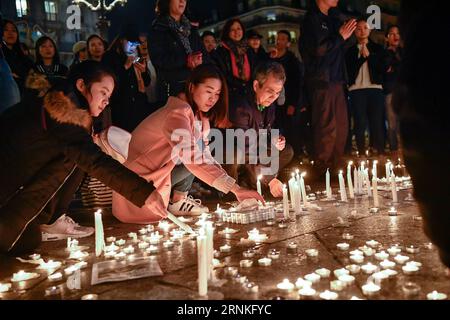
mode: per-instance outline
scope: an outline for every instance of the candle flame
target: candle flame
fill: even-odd
[[[308,174],[305,172],[304,172],[300,175],[303,177],[304,177]]]

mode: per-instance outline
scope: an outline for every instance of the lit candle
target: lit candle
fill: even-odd
[[[297,243],[293,242],[289,242],[287,246],[289,248],[287,249],[296,250],[298,247]]]
[[[348,233],[344,233],[342,236],[343,239],[346,240],[353,240],[354,238],[354,236]]]
[[[337,243],[337,248],[342,251],[346,251],[349,250],[350,246],[348,243],[339,243],[338,245]]]
[[[32,259],[30,260],[36,261],[40,259],[41,259],[41,255],[39,254],[35,254],[28,256]]]
[[[139,234],[142,235],[144,235],[148,233],[148,229],[147,228],[143,228],[139,230]]]
[[[301,289],[300,289],[298,293],[299,293],[300,297],[304,299],[309,299],[315,296],[316,294],[316,290],[308,286],[306,286]]]
[[[258,262],[259,265],[262,266],[266,267],[271,265],[272,261],[272,259],[268,258],[261,258],[263,259],[259,259]]]
[[[255,293],[259,292],[259,286],[252,282],[249,282],[244,284],[244,288],[246,292]]]
[[[402,267],[402,270],[405,275],[410,275],[415,274],[419,271],[419,267],[415,266],[417,265],[410,264],[406,264],[406,265]]]
[[[350,254],[351,255],[360,255],[360,256],[364,254],[363,251],[357,250],[353,250],[355,251],[351,251]]]
[[[90,300],[98,300],[98,295],[94,294],[89,294],[82,296],[81,300],[85,301]]]
[[[390,269],[395,267],[396,265],[396,263],[392,261],[388,260],[385,260],[380,263],[380,265],[381,267],[386,270],[386,269]]]
[[[123,252],[127,254],[131,254],[134,253],[135,250],[133,246],[131,245],[123,249]]]
[[[341,269],[334,270],[334,274],[336,278],[338,278],[343,275],[348,275],[350,272],[346,269],[341,268]]]
[[[126,240],[122,239],[117,240],[115,243],[117,244],[115,245],[122,246],[126,244]]]
[[[253,258],[255,255],[255,251],[250,249],[251,250],[247,250],[243,252],[243,256],[246,258]]]
[[[356,166],[355,165],[354,174],[354,181],[355,193],[359,195],[361,194],[361,190],[359,188],[359,183],[358,170]]]
[[[345,287],[345,285],[342,281],[336,280],[330,282],[330,289],[334,291],[343,291]]]
[[[398,254],[400,255],[395,256],[394,259],[398,264],[403,264],[410,260],[411,259],[407,256],[405,256]]]
[[[63,277],[62,273],[60,272],[56,273],[55,273],[48,276],[48,280],[52,282],[61,281]]]
[[[430,300],[445,300],[447,299],[447,295],[443,293],[440,293],[436,291],[430,292],[432,293],[427,294],[427,299]]]
[[[381,289],[381,287],[377,285],[372,282],[369,282],[369,283],[363,286],[362,287],[363,294],[366,296],[373,296],[379,293]]]
[[[222,234],[229,235],[231,234],[234,234],[238,232],[239,231],[231,228],[226,227],[226,228],[218,233]]]
[[[170,229],[172,225],[167,221],[165,220],[159,222],[158,227],[159,228],[165,232],[167,233]]]
[[[395,256],[399,254],[399,252],[400,254],[402,250],[400,248],[393,246],[395,247],[392,247],[388,249],[387,248],[388,253],[392,256]]]
[[[285,220],[289,219],[289,208],[288,191],[286,185],[283,185],[283,190],[282,188],[283,194],[283,210],[284,218]]]
[[[300,182],[301,192],[305,208],[308,207],[308,199],[307,199],[305,183],[304,178],[306,176],[306,172],[303,172],[300,177]]]
[[[388,181],[391,175],[391,162],[392,161],[388,160],[385,165],[386,173],[386,178]]]
[[[141,249],[145,249],[149,247],[150,245],[149,243],[145,242],[141,242],[138,244],[138,248]]]
[[[343,173],[344,172],[340,171],[339,176],[339,183],[340,187],[341,201],[343,202],[347,202],[347,196],[345,186],[345,182],[343,177]]]
[[[389,278],[389,274],[384,271],[380,271],[382,272],[377,272],[372,275],[372,279],[378,284],[382,284],[381,283]]]
[[[383,271],[384,273],[390,277],[393,277],[397,275],[399,273],[396,271],[391,269],[387,269]]]
[[[393,203],[398,203],[398,198],[396,182],[396,176],[393,174],[392,173],[391,180],[391,187],[392,193]]]
[[[101,210],[97,210],[95,213],[95,235],[96,243],[95,241],[96,247],[96,256],[99,257],[105,249],[105,244],[104,233]]]
[[[22,270],[17,273],[14,273],[12,278],[11,281],[14,282],[26,281],[38,278],[40,277],[40,275],[36,273],[29,273]]]
[[[309,249],[305,251],[306,255],[309,257],[317,257],[319,253],[318,250],[314,249]]]
[[[305,280],[302,278],[298,278],[295,284],[298,289],[301,289],[305,287],[310,287],[312,286],[312,282]]]
[[[295,287],[296,286],[287,279],[284,279],[282,283],[277,284],[277,288],[281,290],[287,291],[288,292],[292,292],[294,289]]]
[[[107,242],[115,242],[116,241],[116,237],[109,237],[105,240],[107,240]]]
[[[416,254],[420,252],[420,248],[417,246],[411,245],[406,247],[406,251],[411,254]]]
[[[167,240],[163,242],[163,247],[167,249],[173,248],[174,246],[174,242],[170,240]]]
[[[378,160],[375,160],[373,163],[372,173],[373,177],[375,177],[377,180],[377,170]]]
[[[366,274],[371,274],[375,273],[378,269],[378,267],[377,266],[372,264],[369,262],[368,264],[364,265],[361,267],[362,271]]]
[[[332,200],[333,198],[331,184],[331,179],[329,169],[327,169],[326,176],[326,188],[327,200]]]
[[[253,266],[253,261],[251,260],[241,260],[240,262],[240,266],[243,268],[249,268]]]
[[[321,279],[321,276],[315,273],[313,273],[305,275],[305,280],[309,281],[314,284],[314,283],[318,283]]]
[[[212,262],[214,258],[213,256],[214,250],[214,231],[213,224],[210,220],[205,223],[205,228],[207,247],[207,256],[208,276],[208,280],[211,280],[213,271]]]
[[[382,251],[380,252],[375,254],[375,259],[381,261],[385,260],[389,258],[389,254],[384,251]]]
[[[368,168],[367,170],[366,168],[365,172],[365,176],[367,191],[369,199],[371,196],[372,198],[372,191],[371,187],[372,188],[370,180]]]
[[[0,293],[4,293],[9,291],[10,290],[12,285],[9,283],[4,283],[6,284],[0,283]]]
[[[366,244],[368,246],[372,248],[377,248],[380,244],[380,243],[374,240],[369,240],[371,241],[367,241]]]
[[[128,237],[134,241],[137,241],[137,234],[135,233],[128,233]]]
[[[262,192],[261,181],[263,177],[262,175],[259,175],[257,181],[257,191],[262,197]]]
[[[350,197],[352,199],[356,198],[355,197],[354,190],[352,180],[351,172],[351,168],[354,162],[350,161],[347,168],[347,177],[349,191]]]
[[[350,260],[355,263],[360,264],[364,262],[364,256],[360,255],[352,255],[351,257],[350,255]]]
[[[278,260],[280,256],[280,251],[277,251],[276,249],[272,249],[274,250],[269,251],[268,256],[270,258],[273,260]]]
[[[346,266],[346,271],[347,269],[350,273],[351,274],[359,274],[361,269],[362,268],[358,265],[348,265],[350,266]]]
[[[336,292],[332,292],[327,290],[323,292],[318,296],[322,299],[325,300],[336,300],[338,298],[338,294]]]
[[[62,264],[61,262],[50,260],[47,263],[42,260],[40,264],[37,269],[42,270],[44,270],[48,272],[53,271],[60,268]]]
[[[159,249],[157,246],[151,245],[146,249],[146,252],[150,254],[154,254],[158,253]]]
[[[325,268],[320,268],[322,269],[318,269],[314,272],[317,274],[322,278],[329,278],[331,273],[331,271]]]
[[[200,229],[200,233],[197,238],[198,260],[198,288],[199,296],[203,297],[207,295],[208,289],[208,276],[207,253],[207,242],[204,229]]]
[[[374,255],[375,251],[374,249],[367,247],[363,250],[365,256],[369,257]]]
[[[231,251],[231,246],[227,244],[224,245],[220,247],[220,252],[225,253],[227,253]]]
[[[388,210],[388,215],[391,216],[397,216],[398,213],[395,207],[391,207],[389,211]]]

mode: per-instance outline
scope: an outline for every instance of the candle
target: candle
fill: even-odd
[[[48,280],[52,282],[61,281],[63,277],[62,273],[60,272],[56,273],[55,273],[48,276]]]
[[[138,248],[141,249],[145,249],[149,247],[150,245],[150,244],[146,242],[142,242],[138,244]]]
[[[244,288],[246,292],[255,293],[259,292],[259,286],[252,282],[249,282],[244,284]]]
[[[372,191],[371,187],[372,188],[370,180],[368,168],[367,170],[366,168],[365,173],[365,178],[367,190],[368,196],[369,198],[372,197]]]
[[[318,269],[314,272],[317,274],[322,278],[329,278],[331,273],[331,271],[325,268],[320,268],[322,269]]]
[[[345,287],[345,285],[342,281],[336,280],[330,282],[330,289],[334,291],[343,291]]]
[[[349,187],[349,190],[350,198],[353,199],[355,198],[354,190],[352,180],[351,172],[351,168],[354,162],[350,161],[347,168],[347,179]]]
[[[17,273],[14,273],[12,278],[11,281],[14,282],[26,281],[38,278],[40,277],[40,275],[36,273],[29,273],[22,270]]]
[[[388,249],[387,248],[388,253],[392,256],[395,256],[399,254],[400,252],[401,254],[401,249],[397,247],[393,246],[395,247],[392,247]]]
[[[350,247],[351,246],[347,243],[339,243],[338,245],[337,243],[337,248],[342,251],[347,251]]]
[[[94,294],[88,294],[83,296],[82,296],[81,300],[85,300],[83,301],[90,300],[98,300],[98,295]]]
[[[114,257],[117,261],[118,260],[126,258],[126,256],[127,256],[125,252],[120,252],[116,254],[115,253]]]
[[[225,269],[225,274],[230,276],[233,277],[237,274],[238,274],[238,269],[235,267],[228,267],[226,268]]]
[[[39,254],[34,254],[29,256],[31,260],[36,261],[40,259],[41,259],[41,255]]]
[[[0,283],[0,293],[4,293],[9,291],[10,290],[12,285],[9,283],[4,283],[6,284]]]
[[[350,272],[346,269],[342,268],[340,269],[334,270],[334,274],[336,278],[338,278],[343,275],[348,275],[349,273]]]
[[[372,275],[372,279],[376,281],[377,284],[381,284],[381,283],[389,278],[389,274],[384,271],[380,271],[382,272],[377,272]]]
[[[258,262],[259,265],[262,266],[266,267],[271,265],[272,263],[272,259],[268,258],[261,258],[263,259],[259,259]]]
[[[78,250],[74,252],[70,252],[69,259],[78,260],[82,260],[88,257],[89,255],[89,253],[80,251],[81,250]]]
[[[361,190],[359,188],[359,182],[358,171],[355,165],[354,174],[354,181],[355,193],[359,195],[360,193],[361,195]]]
[[[338,298],[338,294],[336,292],[332,292],[327,290],[323,292],[318,296],[322,299],[325,300],[336,300]]]
[[[392,261],[388,260],[385,260],[380,263],[380,265],[381,267],[386,270],[386,269],[390,269],[395,267],[396,265],[396,263]]]
[[[399,273],[396,271],[391,269],[387,269],[383,271],[384,273],[390,277],[393,277],[397,275]]]
[[[390,178],[391,174],[391,162],[392,161],[388,160],[385,165],[386,173],[386,179],[388,180]]]
[[[420,252],[420,248],[417,246],[411,245],[406,247],[406,251],[411,254],[416,254]]]
[[[411,282],[407,282],[407,283],[403,285],[402,289],[406,296],[414,296],[419,294],[421,290],[421,288],[420,286],[416,284]]]
[[[289,208],[288,191],[286,185],[283,185],[283,190],[282,188],[283,194],[283,210],[284,218],[285,220],[289,219]]]
[[[361,267],[362,271],[366,274],[371,274],[375,273],[378,269],[378,267],[377,266],[372,264],[369,262],[368,264],[364,265]]]
[[[233,281],[243,284],[244,283],[247,281],[247,277],[245,276],[239,275],[241,274],[237,274],[233,277]]]
[[[243,268],[248,268],[252,267],[253,263],[253,261],[251,260],[241,260],[240,262],[240,266]]]
[[[375,254],[375,259],[381,261],[385,260],[389,258],[389,254],[384,251],[382,251],[380,252]]]
[[[332,200],[333,198],[331,184],[331,179],[329,169],[327,169],[326,176],[326,190],[327,200]]]
[[[143,228],[139,230],[139,234],[142,235],[144,235],[148,233],[148,229],[147,228]]]
[[[351,257],[350,255],[350,260],[355,263],[360,264],[364,262],[364,256],[358,255],[352,255]]]
[[[280,256],[280,251],[278,251],[274,249],[270,251],[269,250],[268,257],[271,258],[273,260],[278,260]]]
[[[309,249],[305,251],[306,255],[309,257],[317,257],[319,253],[318,250],[314,249]]]
[[[44,271],[50,272],[60,268],[62,264],[61,262],[50,260],[47,263],[42,260],[40,264],[37,269],[42,270],[46,270]]]
[[[243,256],[246,258],[253,258],[255,255],[255,251],[250,249],[251,250],[247,250],[243,252]]]
[[[231,228],[226,227],[226,228],[218,233],[228,235],[234,234],[238,232],[239,231]]]
[[[391,207],[389,211],[388,210],[388,215],[391,216],[397,216],[398,214],[398,213],[395,207]]]
[[[277,284],[277,288],[281,290],[287,291],[288,292],[292,292],[294,289],[295,287],[296,286],[287,279],[284,279],[282,283]]]
[[[99,257],[105,249],[104,231],[103,226],[101,210],[97,210],[95,213],[95,235],[96,243],[95,241],[96,247],[96,256]]]
[[[137,234],[135,233],[128,233],[128,237],[134,241],[137,241]]]
[[[172,225],[166,220],[164,220],[159,222],[158,227],[159,228],[162,230],[167,233],[170,229]]]
[[[367,241],[366,244],[368,246],[372,248],[377,248],[380,244],[380,243],[374,240],[369,240],[371,241]]]
[[[413,264],[406,264],[406,265],[402,267],[402,270],[405,275],[410,275],[415,274],[419,271],[419,267]]]
[[[46,296],[59,295],[61,291],[60,290],[58,287],[55,286],[51,286],[53,287],[48,288],[45,290],[45,294]]]
[[[407,256],[405,256],[398,254],[400,255],[395,256],[394,259],[398,264],[403,264],[410,260],[411,259]]]
[[[295,284],[298,289],[301,289],[305,287],[310,287],[312,286],[312,282],[305,280],[302,278],[298,278]]]
[[[163,247],[167,249],[173,248],[174,246],[174,242],[170,240],[165,241],[163,243]]]
[[[358,265],[349,265],[348,267],[347,265],[345,269],[349,271],[351,275],[352,274],[359,274],[361,269],[362,268]]]
[[[306,286],[301,289],[300,289],[298,293],[299,293],[300,297],[304,299],[309,299],[315,296],[316,294],[316,290],[315,290],[309,286]]]
[[[372,179],[373,196],[374,200],[374,206],[375,208],[379,208],[379,199],[378,192],[377,177],[374,175]]]
[[[129,245],[129,246],[123,249],[123,252],[127,254],[131,254],[134,253],[135,250],[133,246],[131,245]]]
[[[440,293],[436,291],[430,292],[432,293],[427,294],[427,299],[430,300],[445,300],[447,299],[447,295],[443,293]]]
[[[373,166],[372,171],[373,177],[377,178],[377,170],[378,160],[376,160],[373,162]]]
[[[343,239],[346,240],[353,240],[354,238],[354,236],[348,233],[344,233],[342,236]]]
[[[381,289],[381,287],[377,285],[372,282],[369,283],[363,286],[362,287],[363,294],[367,296],[373,296],[379,293]]]
[[[125,245],[126,241],[124,239],[120,239],[115,242],[117,244],[115,245],[121,246]]]
[[[208,265],[207,258],[207,241],[204,229],[200,229],[200,233],[197,239],[198,261],[198,290],[199,296],[203,297],[207,295],[208,289]]]
[[[405,264],[409,265],[413,265],[418,267],[418,268],[422,267],[422,263],[414,261],[410,261]]]
[[[157,246],[151,245],[146,249],[146,252],[150,254],[154,254],[158,253],[159,249]]]
[[[373,255],[375,252],[375,250],[371,248],[365,248],[363,251],[365,256],[369,257]]]
[[[313,273],[305,275],[305,280],[309,281],[314,284],[314,283],[318,283],[321,279],[321,276],[315,273]]]
[[[391,180],[391,187],[392,193],[393,203],[398,203],[397,187],[396,184],[396,176],[393,174],[392,173]]]
[[[220,247],[220,252],[225,253],[227,253],[231,251],[231,246],[227,244],[224,245]]]
[[[298,247],[297,243],[293,242],[289,242],[287,246],[288,248],[288,249],[292,250],[296,250]]]
[[[107,240],[107,242],[115,242],[116,240],[116,238],[114,237],[109,237],[105,240]]]
[[[339,176],[339,181],[341,197],[341,201],[343,202],[347,202],[347,196],[345,186],[345,182],[343,177],[343,173],[344,172],[340,171]]]
[[[214,258],[213,256],[214,250],[214,233],[213,222],[209,221],[205,223],[206,232],[207,252],[207,256],[208,276],[208,280],[211,280],[213,271],[212,262]]]
[[[261,181],[263,177],[262,175],[259,175],[257,181],[257,191],[261,196],[263,195],[262,192]]]
[[[363,251],[357,250],[353,250],[355,251],[351,251],[350,254],[351,255],[358,255],[362,256],[364,254]]]
[[[306,176],[306,172],[305,172],[301,174],[300,178],[300,182],[301,192],[305,208],[308,207],[308,201],[306,193],[305,183],[304,178]]]

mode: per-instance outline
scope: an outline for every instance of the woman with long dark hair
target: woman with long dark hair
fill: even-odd
[[[53,39],[47,36],[43,36],[37,40],[35,47],[36,55],[36,62],[34,68],[35,71],[46,76],[50,81],[55,80],[66,77],[68,72],[68,68],[64,65],[60,63],[60,58],[58,50],[56,44]]]
[[[80,227],[62,212],[58,210],[68,204],[64,201],[70,200],[82,180],[76,171],[81,170],[98,179],[108,186],[119,192],[139,207],[153,203],[152,209],[155,214],[167,215],[165,209],[159,205],[162,201],[158,193],[154,192],[153,184],[143,179],[102,152],[92,140],[92,118],[98,116],[108,104],[115,85],[114,73],[101,64],[93,61],[88,61],[76,65],[71,71],[66,82],[60,87],[51,89],[42,98],[23,102],[6,110],[0,117],[0,146],[2,153],[0,160],[0,178],[2,182],[0,190],[0,253],[16,254],[33,250],[44,240],[84,237],[93,233],[93,229]]]
[[[211,65],[203,65],[194,69],[186,84],[185,93],[177,97],[170,97],[166,105],[144,120],[133,133],[129,149],[128,159],[124,165],[148,180],[155,181],[155,186],[164,201],[162,205],[175,215],[198,215],[208,210],[187,196],[194,176],[216,189],[225,193],[233,192],[239,201],[252,198],[264,201],[257,192],[241,189],[236,183],[214,159],[211,155],[207,140],[210,124],[222,128],[228,125],[227,113],[228,105],[228,95],[226,82],[218,69]],[[143,224],[157,221],[161,218],[147,208],[139,208],[115,192],[113,198],[113,214],[121,221],[127,223],[139,223]],[[171,198],[171,189],[175,190]],[[180,165],[175,172],[176,164]]]
[[[13,21],[7,20],[3,20],[2,26],[3,28],[3,40],[2,49],[6,60],[10,68],[14,78],[18,86],[21,93],[23,94],[25,87],[25,82],[29,72],[33,67],[33,62],[26,56],[22,50],[19,39],[19,32],[17,27]]]
[[[107,43],[103,38],[96,34],[94,34],[89,36],[86,42],[88,59],[100,62],[102,61],[103,57],[106,52],[107,47]]]

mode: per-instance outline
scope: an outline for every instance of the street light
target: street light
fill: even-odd
[[[83,4],[87,6],[90,10],[95,12],[99,12],[97,27],[100,31],[102,37],[105,39],[107,38],[107,32],[110,25],[110,22],[106,16],[106,13],[113,10],[119,3],[123,7],[127,2],[127,0],[116,0],[112,1],[109,5],[106,4],[106,0],[97,0],[95,5],[85,0],[73,0],[72,3],[78,5]]]

